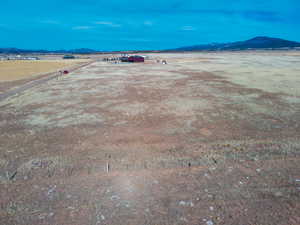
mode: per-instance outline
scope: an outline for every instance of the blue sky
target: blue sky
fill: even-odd
[[[63,0],[1,0],[0,17],[0,47],[14,47],[32,49],[60,49],[91,48],[99,50],[108,50],[163,49],[214,42],[225,42],[248,39],[257,36],[271,36],[300,41],[300,0],[191,0],[187,1],[179,0],[150,0],[146,1],[140,0]]]

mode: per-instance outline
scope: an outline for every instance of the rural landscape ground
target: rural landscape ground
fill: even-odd
[[[244,52],[188,53],[148,54],[149,58],[145,63],[131,64],[127,63],[115,64],[97,59],[65,76],[42,83],[23,92],[0,101],[0,225],[98,225],[102,224],[131,225],[171,225],[175,224],[200,225],[300,225],[300,51],[252,51]],[[7,91],[7,81],[2,81],[3,92]],[[158,59],[167,61],[167,65],[156,63]],[[14,88],[24,82],[20,81],[9,88]]]
[[[86,59],[68,60],[54,60],[49,57],[51,60],[47,59],[40,61],[33,61],[27,60],[29,61],[16,60],[4,61],[0,61],[0,94],[5,92],[12,88],[29,82],[37,79],[43,77],[49,76],[49,73],[57,72],[59,70],[64,68],[68,69],[81,64],[89,62],[90,61]]]

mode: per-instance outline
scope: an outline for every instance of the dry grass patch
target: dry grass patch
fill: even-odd
[[[29,78],[35,75],[38,75],[44,73],[53,72],[59,69],[60,69],[72,66],[78,64],[83,63],[88,61],[79,59],[77,60],[51,60],[29,61],[0,61],[0,82],[3,81],[11,81]]]

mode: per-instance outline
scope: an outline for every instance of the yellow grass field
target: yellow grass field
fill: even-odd
[[[42,74],[44,73],[53,72],[60,69],[67,68],[74,65],[83,63],[88,61],[89,60],[80,59],[76,59],[74,60],[49,60],[27,61],[0,61],[0,82],[3,81],[12,81],[30,78],[30,77]]]

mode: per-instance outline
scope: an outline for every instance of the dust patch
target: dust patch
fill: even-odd
[[[258,54],[249,54],[242,57],[238,54],[223,53],[217,56],[210,55],[216,59],[211,63],[203,62],[199,60],[197,64],[186,64],[185,66],[191,69],[200,68],[205,71],[212,72],[219,76],[226,78],[232,82],[238,84],[243,85],[244,87],[261,89],[267,92],[283,93],[300,96],[299,85],[300,87],[300,82],[298,69],[300,68],[300,62],[294,62],[293,58],[289,56],[270,55],[266,56]]]
[[[134,116],[145,113],[147,109],[147,105],[145,103],[141,103],[138,102],[134,103],[121,104],[111,107],[110,110],[117,112],[119,112],[123,114],[125,114],[129,116]]]
[[[281,98],[285,101],[290,104],[295,104],[299,105],[300,103],[300,97],[298,96],[281,96]]]
[[[35,114],[29,115],[23,120],[23,124],[35,127],[46,127],[50,128],[59,127],[65,127],[75,125],[89,124],[93,125],[98,124],[102,124],[106,120],[99,114],[100,115],[96,114],[87,113],[82,110],[78,110],[66,109],[62,112],[58,112],[53,114]]]
[[[197,99],[193,99],[181,97],[177,97],[175,98],[169,99],[163,102],[162,104],[163,106],[167,106],[167,108],[166,112],[171,114],[175,114],[179,116],[189,116],[197,114],[197,112],[204,110],[211,109],[213,108],[212,104],[207,100],[202,98]]]
[[[9,105],[15,107],[16,109],[20,109],[27,106],[41,104],[45,104],[49,103],[54,100],[61,101],[66,100],[68,99],[74,103],[79,102],[74,100],[76,100],[76,98],[70,98],[70,94],[67,91],[59,93],[58,95],[54,95],[54,91],[48,90],[44,88],[46,87],[40,87],[38,88],[33,88],[29,90],[26,91],[20,95],[12,97],[0,103],[0,106]]]

